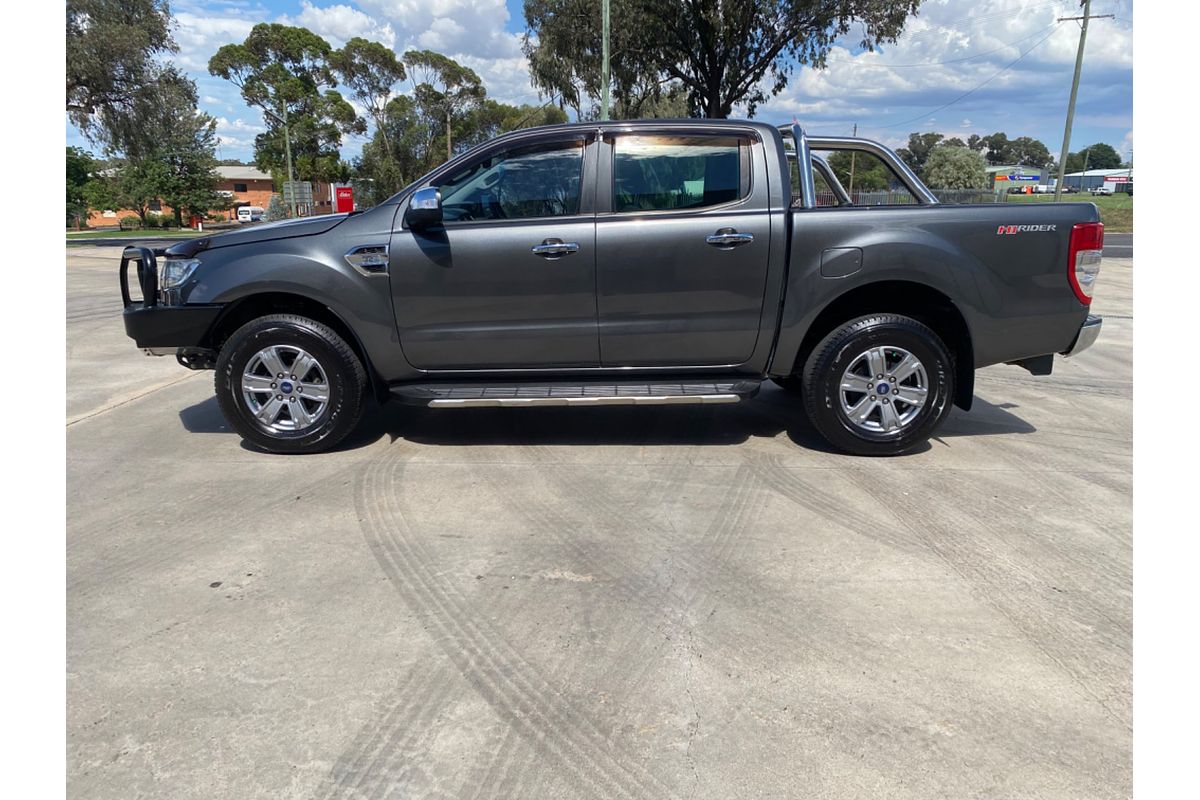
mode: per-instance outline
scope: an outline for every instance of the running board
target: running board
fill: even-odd
[[[440,408],[646,405],[735,403],[755,395],[762,384],[759,380],[736,379],[722,381],[646,382],[555,382],[500,384],[407,384],[390,387],[393,397],[402,402]]]

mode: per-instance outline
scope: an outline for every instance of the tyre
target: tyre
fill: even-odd
[[[220,407],[227,421],[244,439],[262,449],[276,453],[315,453],[333,448],[355,428],[365,407],[367,380],[363,365],[344,339],[326,325],[304,317],[282,314],[256,318],[235,331],[222,348],[216,366],[215,388]]]
[[[899,455],[924,443],[944,421],[951,409],[954,395],[954,362],[949,350],[933,330],[911,318],[887,313],[853,319],[828,334],[813,350],[803,369],[802,390],[806,412],[818,432],[834,447],[856,455]]]

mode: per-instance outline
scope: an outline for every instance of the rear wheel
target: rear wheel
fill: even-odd
[[[218,358],[215,383],[219,405],[229,424],[245,439],[262,449],[278,453],[313,453],[331,449],[355,428],[363,411],[367,382],[362,363],[343,339],[329,327],[308,318],[291,315],[275,315],[257,318],[238,329],[225,344]]]
[[[933,330],[909,317],[882,314],[855,318],[831,332],[813,350],[803,372],[802,389],[806,410],[816,429],[835,447],[858,455],[895,455],[905,453],[925,442],[943,422],[951,410],[954,391],[954,364],[949,350]]]

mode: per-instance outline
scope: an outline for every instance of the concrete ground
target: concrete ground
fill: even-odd
[[[1095,309],[1108,317],[1096,347],[1042,379],[1010,366],[980,372],[973,412],[957,411],[925,452],[889,460],[845,457],[825,450],[791,398],[773,387],[740,406],[454,411],[384,408],[340,452],[283,458],[250,451],[225,426],[212,395],[212,376],[142,356],[122,334],[116,281],[117,249],[71,248],[67,254],[68,596],[68,791],[78,798],[854,798],[1125,798],[1131,794],[1131,261],[1106,260]]]

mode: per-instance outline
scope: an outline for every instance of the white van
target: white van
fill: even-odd
[[[237,209],[237,218],[239,223],[247,223],[261,221],[264,217],[265,212],[263,208],[254,206],[242,206]]]

